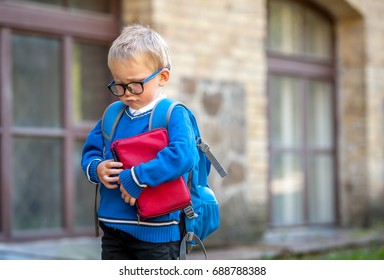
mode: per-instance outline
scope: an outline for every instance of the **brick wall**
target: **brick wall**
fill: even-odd
[[[365,59],[364,76],[364,83],[366,114],[366,150],[367,156],[366,160],[367,168],[367,189],[368,211],[367,215],[371,222],[381,221],[384,217],[383,200],[384,202],[384,121],[383,117],[384,111],[384,25],[383,17],[384,11],[384,1],[378,0],[370,0],[364,1],[350,0],[351,4],[356,6],[361,12],[364,18],[365,37],[363,41],[365,46],[365,50],[364,55]]]
[[[382,50],[384,46],[384,25],[381,18],[384,7],[384,2],[379,0],[360,1],[356,0],[339,1],[336,5],[333,1],[327,0],[323,1],[316,1],[332,13],[336,20],[338,86],[337,90],[338,98],[338,106],[339,173],[339,185],[341,220],[342,225],[353,225],[368,226],[382,220],[384,211],[382,202],[384,198],[384,152],[383,148],[384,140],[383,118],[384,104],[383,80],[384,76],[384,56]]]

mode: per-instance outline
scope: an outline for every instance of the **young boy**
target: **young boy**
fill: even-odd
[[[168,124],[169,146],[160,151],[155,159],[126,170],[122,170],[122,163],[114,161],[109,147],[104,147],[100,120],[89,134],[83,147],[82,162],[82,167],[89,181],[95,184],[101,183],[100,194],[100,205],[98,211],[99,224],[104,233],[102,239],[102,259],[177,259],[179,255],[180,232],[178,227],[180,211],[159,217],[147,220],[139,225],[135,203],[143,188],[155,186],[166,181],[173,180],[188,173],[196,162],[195,145],[192,127],[186,109],[181,106],[176,106],[173,111]],[[124,28],[120,36],[113,42],[108,55],[108,66],[114,79],[108,86],[109,90],[123,102],[127,107],[117,126],[112,140],[130,137],[148,131],[150,113],[154,106],[163,96],[161,90],[169,80],[171,63],[169,50],[163,39],[155,31],[140,25],[137,24]]]

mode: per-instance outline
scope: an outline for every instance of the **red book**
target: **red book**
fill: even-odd
[[[183,209],[191,203],[191,197],[183,177],[181,176],[175,180],[166,182],[156,186],[147,186],[141,193],[136,202],[139,218],[143,220],[160,216],[179,210]],[[129,169],[142,163],[147,162],[157,157],[158,152],[168,146],[169,142],[167,130],[163,128],[159,128],[128,138],[121,139],[114,141],[111,145],[111,150],[114,156],[115,160],[123,163],[123,169]]]

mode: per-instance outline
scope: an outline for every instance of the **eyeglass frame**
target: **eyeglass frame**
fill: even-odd
[[[107,86],[110,91],[114,96],[121,97],[125,95],[127,89],[131,94],[138,95],[139,95],[143,93],[144,89],[144,84],[156,77],[163,69],[167,69],[170,70],[170,68],[160,68],[154,72],[142,81],[136,81],[130,82],[126,84],[116,84],[114,80],[111,81]],[[128,86],[133,83],[142,85],[141,86],[141,92],[137,93],[135,93],[131,92]],[[124,90],[123,94],[117,94],[114,92],[113,92],[111,88],[113,86],[121,86]]]

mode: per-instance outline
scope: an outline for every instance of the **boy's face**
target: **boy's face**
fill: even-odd
[[[168,69],[164,68],[153,78],[148,81],[143,85],[144,89],[142,93],[137,95],[130,93],[127,88],[124,95],[118,98],[126,105],[135,110],[142,108],[147,105],[160,95],[160,88],[164,86],[168,80],[170,74]],[[127,84],[131,82],[141,82],[144,80],[157,70],[150,69],[146,64],[141,61],[129,60],[131,61],[112,61],[109,65],[110,70],[116,84]]]

